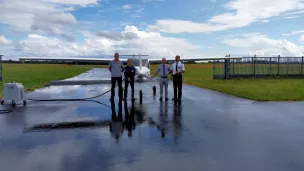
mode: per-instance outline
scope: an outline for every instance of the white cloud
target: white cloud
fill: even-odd
[[[299,41],[304,42],[304,35],[301,35]]]
[[[140,13],[144,11],[144,8],[140,8],[135,11],[135,12]]]
[[[12,41],[7,39],[3,36],[0,36],[0,45],[8,45],[12,43]]]
[[[296,10],[304,9],[304,5],[303,0],[277,0],[275,3],[269,0],[235,0],[226,4],[224,7],[232,12],[225,13],[211,17],[207,22],[203,23],[199,23],[190,21],[166,19],[162,20],[157,20],[155,25],[148,26],[148,30],[152,30],[157,31],[173,33],[189,32],[193,33],[198,32],[211,32],[218,31],[235,28],[243,27],[255,22],[264,21],[269,18],[279,16],[288,12]],[[186,25],[188,27],[183,27]]]
[[[77,24],[77,19],[69,12],[75,10],[74,6],[68,5],[66,4],[81,5],[97,4],[97,0],[70,0],[66,1],[52,0],[10,0],[8,1],[0,1],[1,10],[0,13],[0,24],[5,24],[11,26],[13,30],[18,31],[27,32],[31,32],[35,31],[38,33],[46,33],[50,36],[56,36],[64,38],[68,40],[73,40],[73,38],[70,34],[72,27]],[[55,1],[57,3],[51,3]]]
[[[299,18],[301,16],[290,16],[286,17],[282,17],[285,19],[290,19]]]
[[[115,32],[106,32],[108,31],[93,33],[85,32],[85,36],[87,37],[83,43],[64,42],[55,38],[51,38],[35,34],[30,34],[26,39],[19,42],[15,42],[11,45],[12,49],[10,54],[5,54],[4,58],[8,56],[13,59],[17,59],[21,56],[99,56],[104,54],[111,55],[116,52],[133,54],[136,53],[151,54],[151,57],[173,57],[178,54],[188,57],[202,56],[200,50],[200,46],[196,46],[184,39],[180,39],[169,37],[163,37],[159,32],[147,32],[138,30],[138,28],[134,26],[126,26],[124,31],[119,33]],[[136,37],[132,39],[127,37],[131,35]]]
[[[271,56],[275,55],[275,56],[279,55],[284,56],[303,56],[304,52],[304,46],[299,46],[285,39],[271,39],[268,37],[264,35],[262,35],[258,33],[253,33],[255,34],[248,34],[244,35],[236,36],[236,38],[232,38],[224,39],[222,42],[231,46],[241,48],[243,52],[247,54],[252,55],[256,54],[260,56]]]
[[[5,170],[22,170],[26,171],[35,170],[37,167],[37,163],[45,163],[39,166],[39,170],[61,170],[62,163],[67,155],[73,158],[79,158],[83,154],[85,154],[86,148],[85,144],[81,141],[77,141],[75,136],[65,135],[65,137],[56,137],[61,140],[55,143],[43,144],[37,143],[37,145],[30,149],[30,153],[24,153],[24,155],[20,152],[22,151],[20,145],[10,145],[7,150],[2,152],[3,156],[2,156],[0,161],[1,167]],[[13,160],[18,160],[18,164],[11,164]],[[33,140],[28,138],[28,141],[33,144],[36,144]]]
[[[127,5],[123,5],[122,8],[125,10],[131,9],[133,7],[129,4],[125,4]]]
[[[125,28],[125,32],[124,30],[123,33],[130,32],[134,33],[138,35],[138,37],[142,38],[149,37],[162,37],[160,33],[156,32],[147,32],[138,30],[138,28],[134,26],[126,26]]]
[[[98,36],[103,37],[107,39],[114,40],[118,40],[116,41],[120,40],[136,39],[140,38],[135,33],[131,32],[127,32],[123,33],[117,32],[104,31],[100,31],[95,34]]]
[[[97,1],[99,0],[42,0],[45,2],[49,2],[62,4],[75,5],[81,5],[85,6],[86,5],[97,4]]]
[[[292,33],[282,34],[282,36],[288,36],[295,35],[299,34],[304,33],[304,30],[294,30],[292,31],[290,32]]]
[[[164,0],[142,0],[142,2],[150,2],[154,1],[161,2],[166,1]]]

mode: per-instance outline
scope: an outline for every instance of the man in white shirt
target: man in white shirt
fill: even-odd
[[[124,129],[124,125],[122,121],[122,101],[119,101],[118,108],[118,117],[116,114],[115,105],[114,100],[112,103],[111,101],[112,117],[112,121],[110,125],[109,124],[111,135],[115,138],[117,143],[119,143],[120,136],[123,134]]]
[[[180,62],[180,57],[178,54],[175,58],[176,63],[175,61],[171,66],[171,69],[173,77],[173,83],[174,93],[174,97],[175,98],[171,99],[177,101],[175,100],[181,101],[182,95],[182,74],[184,73],[185,69],[184,64]],[[177,91],[178,88],[178,93]]]

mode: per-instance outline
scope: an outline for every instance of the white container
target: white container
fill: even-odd
[[[5,84],[4,85],[4,98],[1,102],[1,104],[11,103],[14,107],[17,104],[21,104],[25,105],[26,103],[26,101],[24,99],[24,86],[20,83],[7,83]]]

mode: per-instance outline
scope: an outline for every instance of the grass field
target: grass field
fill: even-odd
[[[211,89],[249,99],[263,101],[284,101],[288,100],[295,101],[304,100],[304,79],[243,79],[221,80],[212,80],[213,72],[213,64],[186,64],[186,71],[184,75],[184,82],[190,84],[205,88]],[[17,82],[22,83],[25,87],[26,91],[31,91],[35,89],[40,88],[52,80],[58,80],[72,77],[88,70],[94,67],[105,67],[107,66],[72,65],[42,64],[3,64],[3,74],[4,78],[3,83],[10,82]],[[157,65],[151,65],[151,74],[154,74]],[[3,84],[1,84],[0,90],[1,98],[3,95]]]
[[[304,100],[304,79],[276,79],[272,78],[254,79],[242,79],[220,80],[212,80],[213,72],[213,64],[185,64],[186,70],[184,74],[184,82],[190,84],[201,87],[211,89],[233,95],[249,99],[260,101],[299,101]],[[153,64],[152,69],[153,75],[157,66]]]
[[[21,83],[25,86],[25,91],[31,91],[35,89],[43,87],[47,83],[52,80],[58,80],[67,78],[72,77],[86,71],[90,70],[93,67],[89,65],[82,65],[84,66],[76,65],[51,64],[3,64],[3,80],[0,86],[0,94],[3,98],[3,84],[9,82],[16,82]],[[93,66],[96,67],[103,67],[101,66]]]

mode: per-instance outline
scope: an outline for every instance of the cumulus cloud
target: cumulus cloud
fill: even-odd
[[[299,46],[285,39],[271,39],[265,35],[262,35],[258,33],[253,33],[255,34],[250,34],[240,35],[236,36],[233,38],[224,39],[222,42],[226,44],[231,46],[236,47],[243,49],[243,51],[250,55],[252,55],[256,54],[260,56],[275,56],[279,55],[284,56],[303,56],[304,54],[304,46]]]
[[[125,10],[131,9],[133,7],[129,4],[126,4],[121,7]]]
[[[73,5],[80,5],[84,6],[86,5],[97,4],[97,1],[99,0],[42,0],[45,2],[49,2],[62,4]]]
[[[203,23],[199,23],[190,21],[180,20],[167,19],[161,20],[157,20],[156,25],[148,25],[148,30],[152,30],[156,31],[174,33],[189,32],[193,33],[200,32],[209,32],[220,31],[228,29],[243,27],[253,23],[258,22],[264,21],[269,18],[279,16],[288,12],[304,9],[304,4],[303,0],[277,0],[275,3],[271,1],[259,0],[235,0],[226,4],[224,7],[231,12],[225,13],[211,17],[207,22]]]
[[[66,4],[83,5],[94,4],[98,2],[95,0],[69,0],[65,1],[53,0],[21,0],[23,1],[15,0],[10,0],[8,1],[0,1],[1,10],[0,13],[0,23],[5,24],[11,26],[13,30],[18,31],[27,32],[38,31],[42,33],[46,33],[50,36],[57,36],[71,41],[74,38],[69,33],[72,26],[77,24],[77,20],[70,12],[76,9],[74,7]]]
[[[173,57],[177,54],[181,55],[185,58],[190,57],[200,57],[204,56],[201,47],[183,39],[162,36],[159,32],[148,32],[140,30],[136,27],[131,25],[125,27],[124,31],[120,32],[98,32],[99,34],[89,32],[85,32],[84,36],[86,37],[83,43],[64,42],[56,38],[47,37],[36,34],[31,34],[24,40],[16,42],[9,41],[2,36],[0,38],[0,42],[10,42],[10,44],[6,43],[5,50],[2,50],[4,46],[0,46],[0,51],[6,52],[4,58],[8,58],[17,59],[21,56],[46,56],[50,57],[54,56],[79,57],[91,56],[100,57],[107,55],[111,55],[117,52],[127,54],[135,54],[139,53],[146,54],[151,54],[150,58]],[[259,33],[249,33],[247,34],[242,34],[230,35],[221,41],[227,45],[241,49],[240,54],[264,56],[276,56],[280,54],[282,56],[304,56],[304,46],[297,45],[285,39],[272,39]],[[132,38],[128,38],[126,34],[130,34]]]
[[[288,36],[295,35],[299,34],[304,33],[304,30],[295,30],[291,31],[291,33],[282,34],[282,36]]]
[[[304,42],[304,35],[301,35],[299,41]]]
[[[137,39],[139,38],[136,33],[131,32],[127,32],[123,33],[117,32],[104,31],[100,31],[96,33],[96,35],[102,37],[113,40],[118,40],[116,41],[121,40]]]
[[[12,41],[7,39],[3,36],[0,36],[0,45],[9,45],[13,42]]]
[[[126,26],[124,31],[120,32],[111,32],[105,31],[94,33],[87,32],[84,34],[86,37],[85,41],[81,43],[68,42],[64,42],[56,38],[47,37],[36,34],[31,34],[25,39],[19,42],[15,42],[11,45],[13,54],[6,54],[4,57],[8,56],[13,59],[17,59],[21,56],[50,56],[48,57],[57,56],[96,56],[111,55],[116,52],[128,54],[142,53],[143,54],[149,54],[153,57],[159,58],[160,57],[173,57],[177,54],[183,55],[184,58],[191,57],[202,56],[201,50],[200,46],[195,45],[184,39],[181,39],[169,37],[163,37],[160,33],[154,32],[147,32],[139,30],[136,26]]]

